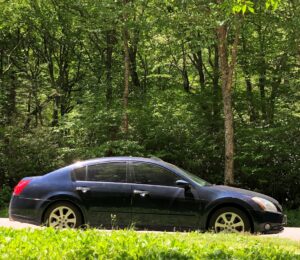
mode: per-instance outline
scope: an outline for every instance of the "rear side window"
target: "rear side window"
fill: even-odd
[[[73,176],[76,181],[85,181],[86,179],[86,167],[83,167],[75,169],[73,171]]]
[[[164,168],[154,164],[149,163],[137,162],[133,164],[133,166],[135,177],[135,183],[142,184],[158,185],[167,186],[176,186],[176,181],[180,179],[177,175]]]
[[[88,181],[107,182],[114,182],[125,183],[126,181],[126,163],[124,162],[115,162],[113,163],[105,163],[94,165],[88,166],[88,172],[87,179]]]

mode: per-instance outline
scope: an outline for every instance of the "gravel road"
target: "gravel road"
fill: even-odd
[[[288,227],[290,228],[285,228],[284,231],[278,234],[270,235],[262,235],[265,237],[271,237],[286,238],[294,240],[300,242],[300,228],[292,228]],[[10,220],[7,218],[0,218],[0,227],[12,227],[17,229],[21,228],[25,228],[29,227],[34,228],[41,228],[38,226],[12,221],[8,221]]]

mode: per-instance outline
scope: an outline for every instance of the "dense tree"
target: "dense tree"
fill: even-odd
[[[17,0],[0,3],[0,183],[12,186],[23,176],[41,174],[79,159],[116,155],[156,156],[183,167],[214,183],[223,183],[225,170],[225,182],[263,191],[276,197],[294,207],[300,205],[300,194],[294,183],[299,184],[299,94],[300,44],[299,29],[300,22],[298,1],[282,1],[277,7],[277,1],[220,1],[200,0],[182,1],[130,0],[110,1],[83,0],[75,1],[37,0],[33,1]]]

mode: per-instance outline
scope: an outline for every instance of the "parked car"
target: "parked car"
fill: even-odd
[[[33,177],[27,177],[21,180],[15,188],[11,200],[9,210],[9,216],[11,220],[49,226],[57,228],[75,228],[85,226],[112,228],[137,227],[135,228],[162,230],[207,230],[235,232],[252,232],[275,233],[282,231],[285,220],[281,206],[275,199],[259,193],[227,186],[213,185],[190,173],[176,166],[158,159],[130,157],[111,157],[84,161],[76,163],[41,176]]]

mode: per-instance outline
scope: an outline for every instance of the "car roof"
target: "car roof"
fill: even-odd
[[[166,162],[165,162],[159,158],[155,157],[148,158],[142,157],[123,156],[118,156],[114,157],[107,157],[97,158],[81,161],[79,161],[71,165],[78,165],[78,164],[83,166],[88,165],[105,162],[122,161],[135,161],[146,162],[150,162],[158,164],[162,164],[164,165],[168,163]]]

